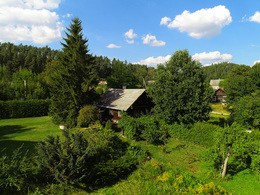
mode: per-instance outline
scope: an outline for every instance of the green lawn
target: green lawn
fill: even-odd
[[[36,143],[42,140],[48,135],[61,135],[62,133],[57,125],[54,125],[51,120],[50,117],[46,116],[44,117],[25,118],[13,119],[8,119],[0,120],[0,155],[3,148],[4,150],[5,148],[4,153],[9,154],[7,155],[12,154],[13,150],[19,147],[23,144],[23,150],[25,150],[30,149],[29,153],[33,152],[34,151],[34,147]]]

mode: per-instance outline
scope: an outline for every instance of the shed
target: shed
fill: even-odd
[[[108,120],[112,120],[113,123],[118,123],[118,122],[122,117],[122,112],[126,112],[131,116],[136,117],[140,116],[141,113],[146,113],[144,112],[150,111],[153,106],[152,100],[148,97],[147,98],[146,90],[144,89],[117,89],[109,88],[105,93],[103,97],[99,103],[96,105],[100,108],[101,116],[101,120],[102,122],[106,122]]]

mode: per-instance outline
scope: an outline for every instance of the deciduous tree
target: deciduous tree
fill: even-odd
[[[213,93],[212,89],[210,88],[209,83],[205,81],[205,79],[202,68],[200,63],[192,59],[187,50],[177,50],[172,56],[169,62],[164,65],[159,65],[155,78],[155,82],[150,86],[149,93],[153,100],[155,104],[155,106],[153,110],[158,117],[165,120],[166,122],[171,123],[177,122],[182,123],[194,123],[194,122],[207,119],[209,115],[210,107],[210,103]]]

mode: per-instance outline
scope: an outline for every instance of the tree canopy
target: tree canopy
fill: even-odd
[[[153,110],[158,117],[165,120],[166,122],[171,123],[175,122],[182,123],[193,123],[199,120],[203,120],[207,119],[209,114],[210,108],[210,103],[212,96],[213,92],[209,85],[209,83],[205,81],[205,77],[200,63],[192,59],[187,50],[177,50],[171,57],[170,61],[163,65],[158,66],[157,73],[155,77],[155,81],[149,89],[149,93],[153,100],[155,104],[155,106]]]

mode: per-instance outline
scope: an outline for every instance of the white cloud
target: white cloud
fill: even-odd
[[[133,39],[138,37],[138,35],[133,32],[133,29],[130,29],[129,31],[124,34],[126,38],[126,42],[130,44],[133,44],[134,42],[134,40]],[[129,40],[130,39],[132,40]]]
[[[108,47],[106,48],[121,48],[121,46],[118,46],[114,44],[110,44],[106,46]]]
[[[167,43],[163,41],[158,41],[155,36],[147,34],[147,35],[142,37],[143,41],[143,44],[148,44],[152,46],[163,46]]]
[[[159,56],[155,58],[152,56],[153,57],[149,57],[143,60],[141,60],[138,62],[132,63],[135,64],[141,64],[151,66],[156,66],[156,65],[165,63],[165,62],[170,60],[171,56],[172,55],[168,55],[164,57],[163,56]]]
[[[190,11],[185,10],[181,15],[177,15],[173,21],[167,26],[170,28],[175,28],[179,29],[179,31],[188,33],[188,35],[194,38],[199,39],[203,37],[209,38],[215,36],[219,35],[221,33],[221,29],[232,22],[232,18],[230,14],[230,11],[224,6],[220,5],[213,8],[199,10],[193,13],[188,12]]]
[[[207,64],[211,63],[215,64],[213,63],[227,62],[231,61],[233,57],[231,54],[222,54],[218,51],[214,51],[214,52],[205,53],[207,52],[197,53],[191,57],[195,60],[199,60],[202,64],[207,63]]]
[[[127,43],[132,44],[134,43],[134,40],[126,40]]]
[[[249,18],[249,21],[257,22],[260,23],[260,12],[258,11],[256,11],[254,15]]]
[[[133,33],[133,29],[131,29],[123,35],[127,36],[126,37],[126,38],[133,39],[138,37],[137,34]]]
[[[255,63],[260,63],[260,60],[256,60],[258,61],[254,61],[253,65],[257,64]]]
[[[11,0],[7,1],[1,1],[0,4],[0,41],[3,42],[31,41],[35,43],[41,44],[45,44],[50,42],[55,41],[61,38],[61,30],[63,29],[60,20],[59,22],[59,17],[56,13],[47,9],[51,9],[58,8],[60,0]]]
[[[171,18],[164,16],[166,17],[161,18],[160,26],[161,25],[168,25],[168,24],[171,20]]]
[[[62,0],[2,0],[0,3],[0,7],[6,6],[11,7],[18,7],[34,9],[54,9],[58,8],[61,1]]]

